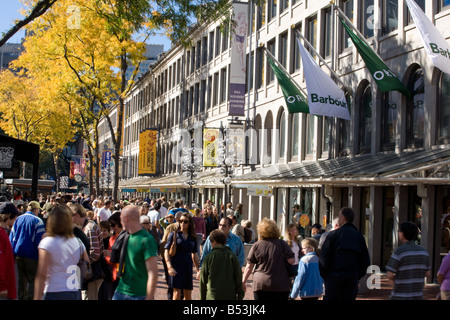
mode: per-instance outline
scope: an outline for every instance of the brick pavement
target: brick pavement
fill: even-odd
[[[358,294],[357,300],[389,300],[390,293],[392,289],[392,285],[385,275],[382,273],[380,283],[380,289],[376,289],[368,290],[364,292]],[[163,267],[160,256],[158,259],[159,276],[155,298],[157,300],[167,300],[167,287],[165,279],[163,278],[164,272]],[[424,300],[436,300],[436,296],[439,291],[439,285],[435,284],[426,284],[424,290]],[[192,300],[199,300],[199,281],[194,278],[193,283],[194,287],[192,295]],[[253,295],[251,285],[251,275],[247,283],[247,288],[244,300],[253,300]]]

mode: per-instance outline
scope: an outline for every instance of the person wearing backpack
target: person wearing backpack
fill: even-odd
[[[242,220],[241,225],[244,229],[244,243],[249,244],[254,243],[255,236],[254,232],[251,228],[251,221],[249,220]]]

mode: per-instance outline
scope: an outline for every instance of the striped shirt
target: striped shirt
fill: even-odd
[[[394,288],[391,294],[391,299],[396,300],[400,299],[405,300],[419,300],[423,299],[424,278],[427,271],[430,270],[429,256],[424,248],[414,243],[414,241],[409,241],[400,246],[392,255],[386,267],[386,270],[396,274],[394,281]]]
[[[90,248],[89,253],[88,255],[91,263],[98,261],[103,251],[103,238],[100,229],[96,223],[93,221],[91,219],[83,229],[84,232],[88,238],[90,242]]]

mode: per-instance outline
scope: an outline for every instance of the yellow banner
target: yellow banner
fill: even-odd
[[[207,166],[212,167],[217,166],[216,160],[217,152],[217,139],[219,138],[219,134],[220,130],[216,129],[206,128],[203,132],[203,166]]]
[[[149,175],[156,174],[157,147],[157,130],[148,129],[140,133],[139,140],[139,152],[138,171],[138,175]]]

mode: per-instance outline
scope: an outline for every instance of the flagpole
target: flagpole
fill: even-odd
[[[304,36],[304,35],[300,33],[297,29],[294,29],[295,33],[302,39],[303,39],[305,43],[319,58],[319,59],[327,68],[340,84],[353,95],[353,91],[351,88],[347,88],[347,87],[344,82],[340,79],[339,75],[333,70],[321,56],[317,51]]]
[[[266,47],[261,44],[262,49],[263,48],[267,55],[269,55],[272,60],[277,63],[278,66],[290,79],[305,96],[306,97],[308,97],[307,93],[300,87],[290,74],[284,67],[273,55]]]
[[[371,46],[367,41],[365,37],[353,24],[345,14],[339,7],[335,6],[334,9],[338,14],[356,33],[367,46],[371,48]],[[372,50],[377,56],[380,60],[383,60],[375,50]]]

